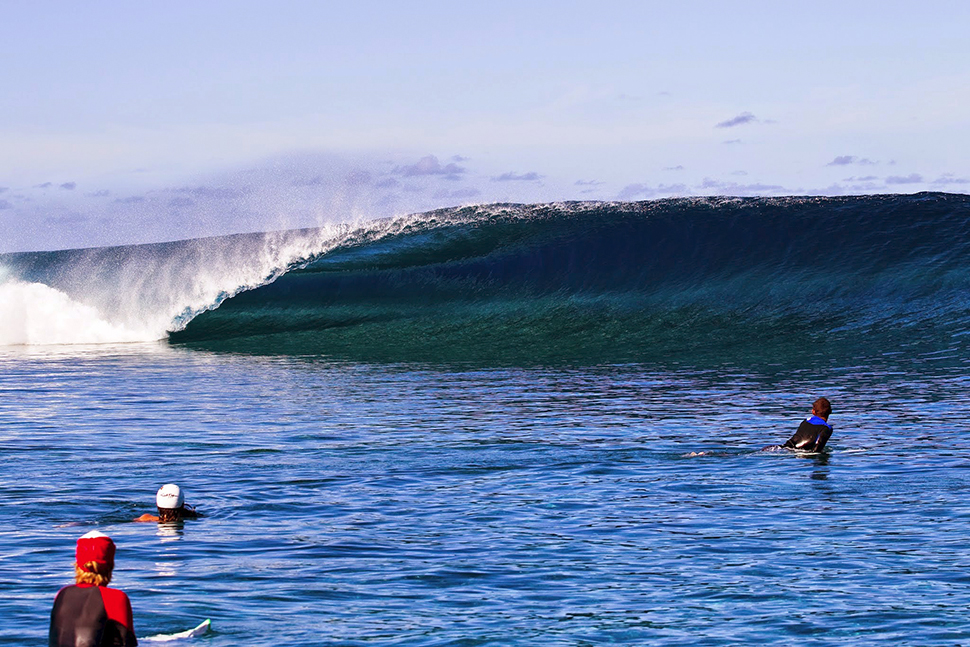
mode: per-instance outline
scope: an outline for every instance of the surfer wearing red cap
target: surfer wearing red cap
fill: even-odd
[[[166,523],[178,521],[184,518],[194,518],[200,516],[194,508],[184,503],[184,495],[177,484],[166,484],[159,489],[156,495],[156,503],[158,510],[158,516],[147,513],[133,520],[137,522],[157,522]]]
[[[121,646],[128,647],[138,645],[134,631],[131,604],[126,594],[120,590],[107,587],[111,579],[114,565],[115,545],[111,538],[97,531],[92,531],[77,539],[75,566],[76,584],[62,588],[56,596],[51,614],[49,637],[49,647],[78,647]]]

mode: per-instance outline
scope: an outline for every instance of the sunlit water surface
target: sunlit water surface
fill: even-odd
[[[873,363],[808,369],[704,369],[650,365],[525,369],[331,363],[320,359],[232,356],[177,349],[162,345],[1,351],[0,363],[0,645],[45,644],[51,602],[59,587],[71,582],[74,541],[93,527],[109,533],[119,546],[113,584],[130,594],[139,636],[178,631],[212,617],[213,629],[198,645],[503,645],[954,644],[970,642],[970,556],[968,552],[970,383],[962,366],[914,365],[911,371]],[[787,439],[818,394],[830,397],[835,408],[830,454],[813,458],[758,449]],[[129,521],[153,507],[155,489],[165,482],[178,482],[206,517],[173,528]]]

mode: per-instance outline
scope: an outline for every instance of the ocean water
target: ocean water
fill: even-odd
[[[939,194],[856,198],[723,199],[485,207],[445,211],[344,229],[259,234],[158,245],[0,256],[0,588],[0,645],[44,644],[53,595],[72,580],[73,542],[91,528],[109,533],[119,546],[113,584],[130,594],[138,636],[180,631],[212,617],[212,633],[194,642],[210,645],[970,644],[970,554],[967,550],[970,284],[970,197]],[[821,394],[833,401],[835,432],[824,455],[806,456],[761,449],[785,441]],[[153,507],[154,491],[165,482],[178,482],[205,517],[174,526],[130,522]]]

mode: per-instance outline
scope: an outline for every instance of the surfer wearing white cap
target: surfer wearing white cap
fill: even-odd
[[[156,503],[158,510],[158,516],[147,513],[133,520],[137,522],[147,522],[151,521],[164,523],[178,521],[185,518],[194,518],[201,515],[192,507],[184,504],[184,495],[179,486],[175,484],[166,484],[159,489],[156,495]]]
[[[49,636],[49,647],[66,647],[112,645],[130,647],[137,645],[137,640],[134,632],[132,608],[128,597],[123,591],[107,587],[112,577],[116,547],[111,538],[97,531],[91,531],[78,539],[76,545],[75,574],[76,584],[62,588],[57,594],[51,614]]]

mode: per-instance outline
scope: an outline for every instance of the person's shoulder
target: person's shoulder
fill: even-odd
[[[68,594],[74,589],[81,588],[74,584],[70,584],[72,585],[67,585],[59,589],[55,596],[55,600],[61,597],[66,594]]]
[[[135,522],[156,522],[160,519],[158,517],[149,513],[146,513],[133,520]]]
[[[130,601],[126,593],[119,589],[102,586],[99,588],[105,608],[109,611],[109,615],[114,617],[121,616],[123,617],[130,613],[131,606]]]
[[[811,428],[825,427],[831,429],[831,425],[826,420],[816,416],[811,416],[802,421],[799,427],[813,427]]]
[[[99,587],[104,608],[108,618],[117,622],[125,626],[128,630],[133,631],[132,609],[130,601],[126,593],[118,589],[107,587]]]

